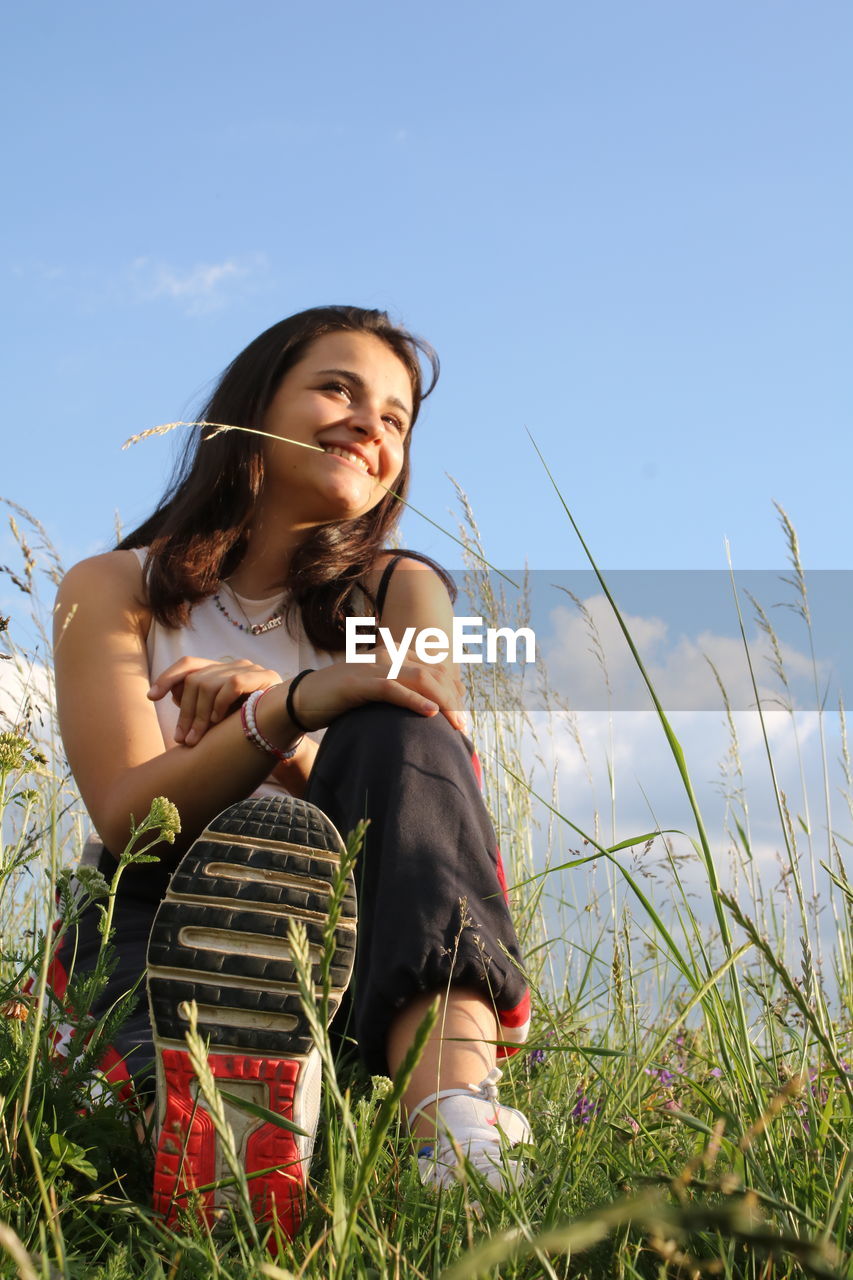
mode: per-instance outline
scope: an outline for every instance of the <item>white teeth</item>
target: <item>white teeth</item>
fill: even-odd
[[[350,451],[345,448],[332,445],[334,446],[323,446],[325,452],[338,456],[355,463],[360,466],[362,470],[369,473],[370,469],[368,463],[358,455]]]

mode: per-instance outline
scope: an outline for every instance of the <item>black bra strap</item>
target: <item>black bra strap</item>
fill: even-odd
[[[402,555],[395,555],[388,563],[382,573],[376,594],[375,601],[375,607],[377,623],[381,621],[381,616],[384,606],[386,596],[391,577],[396,567],[406,557]]]

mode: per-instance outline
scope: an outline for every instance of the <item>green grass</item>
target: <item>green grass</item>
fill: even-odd
[[[609,812],[601,823],[565,811],[544,732],[535,740],[515,676],[472,669],[479,680],[469,691],[473,733],[484,759],[486,793],[507,862],[534,987],[534,1031],[529,1047],[509,1062],[501,1097],[530,1116],[535,1134],[526,1185],[501,1197],[471,1176],[440,1199],[422,1189],[396,1105],[403,1081],[370,1080],[353,1064],[335,1064],[319,1017],[316,1030],[328,1082],[305,1223],[297,1239],[270,1250],[249,1217],[238,1177],[233,1213],[210,1234],[189,1216],[178,1231],[168,1230],[150,1209],[151,1151],[133,1113],[93,1082],[94,1038],[110,1032],[85,1018],[99,974],[72,989],[70,1054],[58,1064],[51,1046],[58,1011],[45,990],[55,892],[69,914],[68,873],[80,849],[81,826],[42,687],[0,736],[0,804],[3,832],[0,905],[0,1276],[105,1280],[275,1277],[622,1277],[697,1276],[748,1277],[853,1276],[853,1071],[853,895],[843,866],[850,833],[829,819],[830,768],[822,732],[823,785],[817,797],[786,797],[773,773],[783,880],[791,892],[787,903],[764,880],[752,847],[747,799],[734,782],[726,791],[731,839],[725,851],[709,833],[684,752],[662,706],[656,709],[667,757],[689,800],[692,824],[676,847],[655,827],[616,835],[615,768],[608,765]],[[58,570],[34,524],[16,577],[39,622],[39,566],[53,579]],[[784,526],[805,627],[811,623],[795,534]],[[507,622],[503,604],[479,578],[480,612],[486,621]],[[140,855],[164,818],[161,812],[142,823],[129,856]],[[564,890],[570,865],[591,896],[573,905]],[[653,841],[666,881],[649,880],[642,860]],[[571,713],[551,699],[554,733],[572,734]],[[476,527],[463,506],[462,538],[479,564]],[[813,885],[834,928],[818,937]],[[20,637],[7,631],[4,641],[26,670]],[[845,822],[849,824],[850,768],[844,744]],[[732,894],[726,869],[732,860],[739,870],[738,893]],[[548,795],[537,796],[535,779],[552,778]],[[697,884],[708,910],[697,908]]]

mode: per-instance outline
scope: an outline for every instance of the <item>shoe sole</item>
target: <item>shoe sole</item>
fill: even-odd
[[[301,1221],[319,1099],[319,1061],[299,994],[288,937],[288,922],[299,919],[306,929],[312,960],[312,979],[318,983],[332,888],[344,847],[337,830],[319,809],[301,800],[260,798],[243,801],[218,814],[180,862],[154,919],[148,949],[148,990],[158,1074],[159,1135],[155,1162],[154,1207],[171,1224],[189,1196],[230,1176],[212,1120],[201,1099],[184,1038],[189,1023],[182,1011],[183,1002],[196,1001],[199,1033],[209,1044],[208,1063],[218,1087],[293,1122],[309,1134],[307,1140],[222,1100],[248,1180],[253,1212],[258,1223],[277,1221],[291,1238]],[[335,1013],[351,976],[355,954],[356,906],[354,882],[350,875],[334,934],[328,1017]],[[237,1197],[233,1186],[199,1192],[200,1211],[210,1226]]]

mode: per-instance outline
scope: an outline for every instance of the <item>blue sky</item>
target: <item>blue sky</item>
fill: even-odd
[[[452,474],[469,494],[489,559],[506,569],[573,570],[586,561],[526,435],[532,432],[599,563],[609,570],[725,570],[725,537],[739,569],[781,570],[787,554],[771,501],[781,502],[797,527],[807,568],[850,570],[851,396],[853,9],[847,0],[529,0],[435,0],[428,6],[336,0],[314,5],[283,0],[150,0],[134,5],[78,0],[72,5],[6,5],[0,87],[7,126],[3,149],[4,412],[1,493],[39,516],[67,564],[111,545],[117,516],[129,528],[153,508],[172,463],[174,439],[153,439],[122,453],[124,439],[153,425],[193,415],[211,381],[246,342],[287,313],[328,301],[386,307],[439,349],[443,377],[416,430],[413,501],[435,521],[454,528]],[[690,820],[658,727],[631,710],[631,692],[616,695],[616,715],[580,712],[586,755],[570,734],[555,731],[553,761],[577,823],[608,832],[613,813],[623,834]],[[696,605],[693,628],[673,620],[659,591],[638,599],[632,577],[624,599],[654,671],[690,693],[676,722],[724,849],[727,729],[705,698],[708,653],[731,679],[740,707],[749,703],[735,621]],[[577,706],[603,706],[584,625],[563,596],[549,620],[551,674]],[[821,795],[818,719],[805,716],[799,746],[784,715],[775,719],[775,752],[795,815],[809,812],[800,779]],[[614,682],[625,674],[625,650],[595,588],[583,589],[588,614],[600,629]],[[775,874],[779,835],[771,797],[755,800],[756,856]],[[414,515],[406,518],[403,540],[457,567],[456,546]],[[754,716],[743,715],[745,774],[768,785],[763,740]],[[795,674],[809,676],[802,630],[785,652]],[[21,611],[22,597],[0,574],[0,613]],[[5,527],[0,529],[0,563],[18,563]],[[839,757],[836,719],[830,727],[829,759]]]
[[[723,568],[725,535],[740,566],[771,569],[785,560],[771,500],[781,501],[797,525],[807,566],[843,569],[851,564],[845,513],[850,472],[851,131],[853,12],[847,2],[545,3],[322,4],[151,0],[145,5],[14,6],[4,13],[5,178],[5,436],[1,491],[40,516],[68,562],[110,545],[116,510],[127,526],[151,508],[172,460],[171,441],[149,441],[124,454],[119,445],[134,431],[191,414],[211,379],[254,334],[286,313],[327,300],[386,306],[438,347],[445,372],[417,434],[414,503],[452,526],[450,471],[470,495],[490,559],[505,566],[576,567],[584,561],[525,433],[533,432],[599,561],[609,568]],[[455,547],[412,516],[405,539],[455,566]]]

